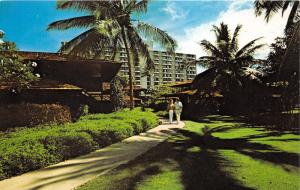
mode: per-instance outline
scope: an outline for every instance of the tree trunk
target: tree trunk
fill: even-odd
[[[130,54],[126,38],[126,36],[125,31],[123,26],[122,28],[122,36],[125,47],[126,52],[127,56],[127,60],[129,72],[129,86],[130,90],[129,94],[130,98],[130,109],[131,111],[134,107],[134,103],[133,96],[134,96],[133,89],[133,83],[132,70],[131,63]]]

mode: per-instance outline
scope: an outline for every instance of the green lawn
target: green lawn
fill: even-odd
[[[299,155],[300,151],[299,142],[299,134],[291,132],[281,132],[251,127],[234,118],[214,115],[205,117],[199,122],[187,121],[185,129],[179,130],[177,135],[173,136],[167,141],[149,151],[135,160],[89,182],[76,190],[98,190],[102,189],[113,190],[125,190],[129,189],[146,190],[177,190],[185,189],[189,190],[214,189],[237,189],[296,190],[300,189],[300,184]]]

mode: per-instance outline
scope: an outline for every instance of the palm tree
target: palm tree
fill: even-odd
[[[241,48],[239,49],[238,37],[242,26],[238,25],[235,29],[233,35],[231,35],[227,24],[221,23],[219,27],[214,25],[212,30],[215,34],[216,40],[215,45],[207,40],[202,40],[200,44],[204,50],[209,54],[209,55],[200,57],[203,66],[207,67],[209,70],[205,72],[206,78],[204,83],[202,75],[201,74],[195,78],[194,87],[199,89],[200,88],[206,88],[202,85],[210,84],[207,87],[207,89],[215,91],[215,90],[220,91],[224,96],[228,96],[232,97],[238,94],[237,92],[239,92],[244,89],[249,80],[247,79],[259,79],[257,74],[261,74],[252,66],[259,64],[259,60],[255,59],[254,56],[255,52],[264,46],[264,44],[260,44],[256,45],[257,41],[262,38],[254,39]]]
[[[289,6],[292,6],[292,8],[290,12],[286,26],[286,31],[291,27],[295,20],[299,20],[300,17],[299,12],[299,1],[281,0],[283,1],[267,0],[255,0],[254,4],[255,12],[256,15],[259,16],[263,14],[265,15],[265,18],[268,23],[269,20],[273,14],[279,12],[281,9],[282,14],[282,16]]]
[[[143,37],[149,38],[171,53],[175,52],[176,41],[164,31],[158,28],[134,18],[133,15],[147,12],[148,0],[143,0],[139,1],[135,0],[118,0],[96,1],[74,1],[68,0],[66,1],[59,1],[56,8],[63,9],[71,9],[71,8],[86,12],[90,15],[66,19],[54,22],[48,26],[48,30],[56,29],[61,30],[65,30],[71,28],[87,28],[89,29],[67,43],[61,50],[61,51],[73,54],[83,53],[88,54],[91,52],[101,53],[101,51],[108,47],[112,47],[114,52],[111,59],[114,59],[116,51],[120,46],[124,46],[127,54],[129,73],[130,97],[130,108],[134,108],[133,93],[133,82],[132,69],[134,65],[138,64],[140,56],[144,57],[147,65],[150,69],[154,67],[154,64],[149,52],[146,44],[143,39]]]

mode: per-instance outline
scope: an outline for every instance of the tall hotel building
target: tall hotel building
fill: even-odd
[[[144,59],[140,57],[140,62],[138,66],[134,66],[133,70],[134,84],[135,86],[143,88],[154,88],[158,85],[179,82],[188,80],[192,80],[196,75],[196,56],[193,54],[186,54],[180,53],[170,54],[166,52],[162,51],[156,51],[150,50],[150,54],[152,57],[155,65],[153,72],[149,75],[145,75],[146,64]],[[119,74],[124,75],[128,75],[127,56],[125,49],[126,48],[122,48],[116,55],[115,60],[123,63],[119,72]],[[111,50],[108,49],[104,55],[108,59],[112,54]]]

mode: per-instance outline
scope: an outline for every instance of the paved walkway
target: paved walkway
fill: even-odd
[[[119,143],[114,144],[86,155],[82,156],[42,169],[31,172],[15,177],[1,181],[0,182],[0,189],[3,190],[70,190],[83,184],[95,177],[101,175],[122,164],[124,164],[144,153],[166,139],[171,134],[175,133],[174,129],[183,127],[184,123],[182,122],[178,125],[174,125],[162,124],[144,133],[126,139]]]

